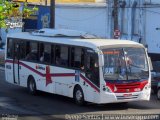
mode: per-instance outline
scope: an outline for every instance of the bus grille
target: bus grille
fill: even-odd
[[[135,99],[138,98],[138,95],[133,95],[129,96],[115,96],[117,97],[117,101],[118,100],[131,99]]]
[[[142,91],[144,87],[148,82],[146,79],[145,81],[139,82],[125,83],[111,83],[107,82],[106,85],[113,91],[111,92],[118,93],[122,93],[137,92]]]

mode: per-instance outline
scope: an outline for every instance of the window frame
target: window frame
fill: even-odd
[[[14,43],[13,45],[14,41],[14,38],[8,38],[7,41],[7,54],[6,58],[9,59],[13,59],[14,49]],[[10,46],[9,42],[11,39],[12,43],[12,47],[9,47]],[[10,53],[11,55],[9,57],[8,53],[9,55],[9,48],[11,49]]]

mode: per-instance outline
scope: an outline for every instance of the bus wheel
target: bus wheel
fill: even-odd
[[[74,99],[76,103],[76,104],[80,105],[84,105],[84,95],[82,90],[80,86],[77,86],[74,91]]]
[[[36,85],[35,81],[33,77],[30,77],[29,81],[28,79],[28,85],[27,86],[29,91],[32,95],[36,95],[37,90],[36,89]]]
[[[157,97],[160,101],[160,87],[157,92]]]

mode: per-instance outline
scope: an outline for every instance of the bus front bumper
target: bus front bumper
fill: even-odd
[[[149,101],[150,99],[150,90],[145,90],[145,91],[130,93],[115,93],[103,92],[101,96],[100,103],[115,103],[124,102],[139,101]]]

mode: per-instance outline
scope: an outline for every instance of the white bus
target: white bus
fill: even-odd
[[[59,30],[43,29],[38,31],[31,33],[24,32],[20,33],[9,34],[7,38],[7,44],[5,62],[5,69],[6,81],[13,84],[25,87],[27,87],[30,93],[35,94],[37,90],[52,93],[69,97],[74,98],[75,102],[80,105],[84,103],[85,101],[99,104],[108,103],[126,102],[148,100],[150,100],[151,84],[150,61],[145,48],[140,44],[135,42],[124,40],[90,39],[88,38],[84,39],[87,35],[81,32],[70,30]]]

